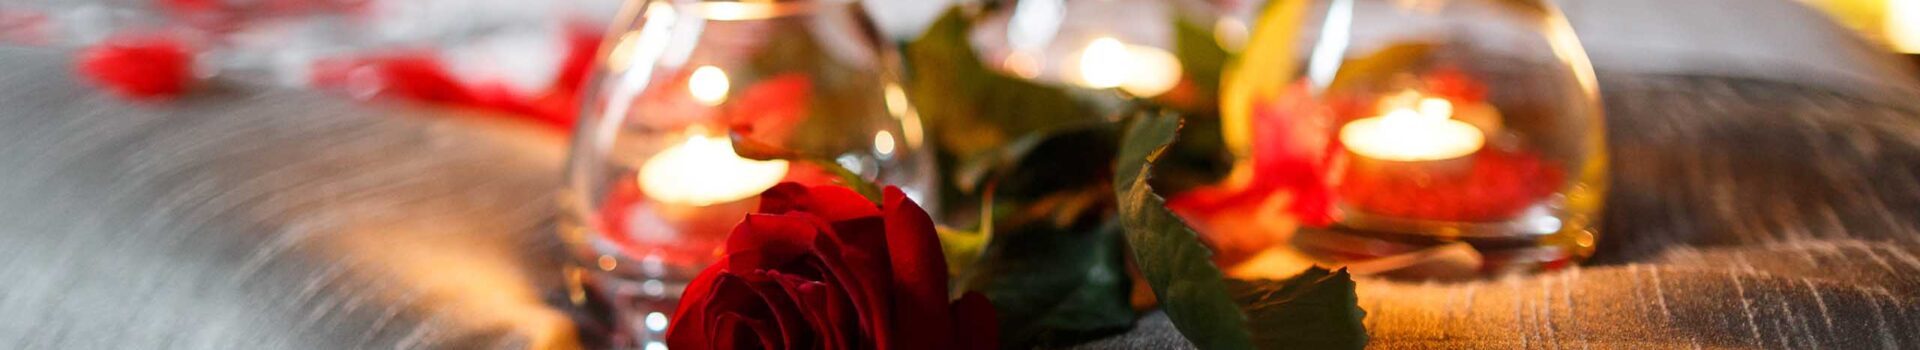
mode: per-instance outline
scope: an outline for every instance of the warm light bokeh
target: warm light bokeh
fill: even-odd
[[[714,137],[691,131],[685,142],[671,147],[656,155],[642,166],[638,174],[640,187],[650,199],[664,203],[702,206],[739,200],[754,196],[775,185],[786,176],[789,164],[782,160],[760,161],[741,158],[735,152],[730,141],[723,137]]]

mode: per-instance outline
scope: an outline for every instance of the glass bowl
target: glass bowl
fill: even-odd
[[[1346,266],[1360,274],[1400,275],[1417,278],[1474,276],[1556,268],[1580,261],[1592,252],[1606,180],[1603,119],[1594,74],[1568,23],[1549,2],[1531,0],[1316,0],[1273,4],[1223,88],[1223,135],[1240,160],[1237,181],[1268,184],[1289,191],[1286,210],[1299,226],[1282,241],[1319,263]]]
[[[934,156],[924,147],[920,121],[898,83],[898,56],[880,35],[857,2],[820,0],[766,2],[636,1],[629,3],[599,56],[596,73],[586,91],[568,165],[561,235],[575,255],[576,302],[592,291],[614,307],[623,346],[650,346],[660,340],[684,285],[715,260],[733,226],[755,207],[757,194],[780,182],[828,183],[849,175],[881,184],[899,186],[918,203],[934,203]]]

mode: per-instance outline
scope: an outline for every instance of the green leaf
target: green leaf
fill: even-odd
[[[969,20],[956,6],[934,22],[921,37],[907,44],[905,50],[910,76],[905,87],[909,97],[945,152],[963,161],[995,149],[1016,137],[1069,125],[1100,121],[1105,113],[1091,101],[1076,97],[1072,88],[1046,85],[998,73],[981,61],[968,40]]]
[[[1137,116],[1124,137],[1115,170],[1115,190],[1125,234],[1141,273],[1159,299],[1162,307],[1180,332],[1201,349],[1248,349],[1252,347],[1252,339],[1245,325],[1246,317],[1231,298],[1222,273],[1211,261],[1211,252],[1198,241],[1197,235],[1165,206],[1165,200],[1153,192],[1147,181],[1151,163],[1174,139],[1180,125],[1179,116],[1149,113]]]
[[[1301,274],[1286,280],[1274,281],[1255,281],[1229,280],[1229,289],[1249,315],[1248,328],[1254,330],[1254,342],[1264,348],[1271,348],[1281,344],[1294,349],[1362,349],[1368,341],[1363,323],[1364,313],[1357,305],[1354,282],[1345,270],[1331,271],[1319,268],[1312,268]]]
[[[1130,328],[1137,315],[1129,303],[1130,280],[1125,269],[1124,250],[1117,224],[1088,230],[1031,223],[1016,230],[1000,230],[978,264],[960,279],[966,289],[983,292],[994,304],[1000,318],[1002,343],[1008,348],[1057,347],[1120,333]]]
[[[1190,106],[1206,110],[1193,110],[1189,112],[1208,112],[1217,109],[1221,75],[1230,54],[1215,38],[1212,29],[1189,20],[1187,16],[1173,15],[1175,45],[1174,53],[1182,65],[1183,74],[1198,90],[1198,96],[1194,99],[1201,103]]]
[[[965,289],[981,291],[993,300],[1002,322],[1002,343],[1011,348],[1052,347],[1080,342],[1126,331],[1138,316],[1131,304],[1131,280],[1126,272],[1125,251],[1119,227],[1114,221],[1109,162],[1116,151],[1118,129],[1108,124],[1033,136],[1006,153],[1012,158],[993,169],[987,190],[993,204],[991,227],[994,236],[979,261],[958,279]]]
[[[1178,133],[1181,119],[1172,114],[1148,112],[1136,116],[1123,139],[1115,169],[1115,190],[1120,215],[1135,262],[1177,330],[1201,349],[1289,348],[1294,349],[1361,349],[1368,340],[1363,325],[1364,312],[1358,308],[1352,280],[1344,271],[1330,273],[1316,268],[1289,280],[1256,284],[1227,280],[1211,259],[1212,252],[1199,241],[1198,234],[1165,206],[1165,202],[1148,183],[1152,167]]]

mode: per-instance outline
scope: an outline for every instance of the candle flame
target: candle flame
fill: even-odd
[[[782,160],[760,161],[741,158],[735,152],[730,141],[723,137],[711,137],[695,130],[684,143],[672,146],[651,158],[642,166],[638,175],[639,184],[648,197],[659,202],[703,206],[749,198],[770,188],[783,179],[788,170],[788,163]]]
[[[1442,98],[1428,97],[1410,90],[1381,99],[1381,107],[1389,112],[1378,117],[1360,119],[1349,123],[1340,130],[1340,140],[1354,153],[1377,159],[1401,161],[1423,161],[1450,159],[1472,154],[1484,145],[1484,133],[1476,127],[1452,118],[1454,107],[1451,102]]]

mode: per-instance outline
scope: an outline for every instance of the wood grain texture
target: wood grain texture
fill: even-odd
[[[265,91],[250,87],[216,86],[171,104],[129,104],[70,81],[64,54],[0,48],[0,178],[0,347],[64,349],[163,348],[297,349],[302,348],[514,348],[568,344],[573,334],[565,316],[541,304],[542,291],[556,289],[558,245],[548,235],[562,154],[559,136],[477,118],[421,118],[434,113],[391,106],[376,107],[304,93]]]

